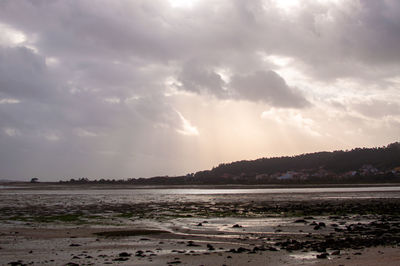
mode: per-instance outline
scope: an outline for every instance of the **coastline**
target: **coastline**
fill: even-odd
[[[85,184],[73,184],[54,182],[42,182],[38,183],[22,182],[9,182],[0,184],[4,187],[0,191],[3,190],[26,189],[31,190],[44,189],[48,190],[53,189],[55,190],[60,189],[113,189],[117,190],[120,189],[265,189],[294,188],[323,188],[338,187],[342,188],[363,187],[395,187],[400,186],[400,183],[362,183],[340,184],[333,183],[331,184],[235,184],[213,185],[144,185],[122,184],[93,184],[89,183]]]

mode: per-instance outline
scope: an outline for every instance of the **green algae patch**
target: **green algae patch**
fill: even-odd
[[[82,215],[74,214],[67,214],[63,215],[46,216],[34,217],[33,216],[33,220],[37,222],[42,222],[46,223],[53,222],[82,222],[81,217],[82,219]]]
[[[133,230],[127,230],[111,231],[107,231],[94,233],[95,235],[105,237],[124,237],[135,236],[152,235],[161,234],[170,233],[170,232],[162,230],[158,230],[140,229],[137,229]]]
[[[1,220],[5,220],[14,221],[29,222],[50,223],[53,222],[84,222],[81,220],[82,216],[83,215],[75,214],[64,214],[66,215],[61,215],[41,216],[16,216],[8,217]]]

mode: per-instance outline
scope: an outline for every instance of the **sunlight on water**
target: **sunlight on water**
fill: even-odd
[[[186,188],[166,189],[121,189],[83,189],[39,190],[11,190],[3,191],[0,193],[25,194],[93,194],[91,195],[100,194],[133,195],[210,195],[233,194],[265,194],[298,193],[329,193],[362,192],[395,192],[400,191],[400,187],[350,187],[308,188],[277,188],[251,189],[195,189],[191,188],[187,189]],[[0,186],[0,189],[12,188],[13,187]]]

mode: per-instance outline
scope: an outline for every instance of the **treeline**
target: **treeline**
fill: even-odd
[[[342,173],[348,171],[356,170],[367,164],[373,165],[374,167],[382,169],[391,169],[400,166],[400,143],[396,142],[384,147],[376,148],[358,148],[348,151],[321,152],[311,153],[294,156],[267,158],[263,158],[250,161],[240,161],[227,164],[221,164],[209,171],[196,172],[195,176],[218,176],[226,173],[234,175],[238,175],[242,173],[261,173],[272,174],[278,172],[295,171],[305,169],[314,169],[321,168],[337,173]]]
[[[400,182],[400,142],[395,142],[384,147],[374,148],[358,148],[347,151],[321,152],[305,154],[294,156],[268,158],[264,158],[248,161],[240,161],[221,164],[211,170],[201,171],[183,176],[177,176],[173,177],[165,176],[161,176],[149,178],[133,178],[125,180],[106,179],[90,180],[86,178],[72,179],[68,181],[59,181],[64,183],[81,184],[87,183],[110,184],[162,185],[208,184],[287,184],[350,183],[364,183],[368,182],[373,183]],[[290,173],[290,178],[279,178],[286,173]]]

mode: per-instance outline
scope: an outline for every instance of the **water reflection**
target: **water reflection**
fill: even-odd
[[[8,190],[0,191],[3,194],[9,193],[16,194],[58,194],[56,195],[65,194],[89,194],[93,195],[98,194],[137,195],[210,195],[233,194],[272,194],[305,193],[335,193],[358,192],[400,192],[400,186],[392,186],[388,187],[333,187],[311,188],[273,188],[251,189],[253,188],[239,189],[232,188],[226,189],[186,188],[150,189],[85,189],[61,189],[31,190],[27,189],[23,190]],[[10,188],[12,187],[0,186],[0,189]]]

